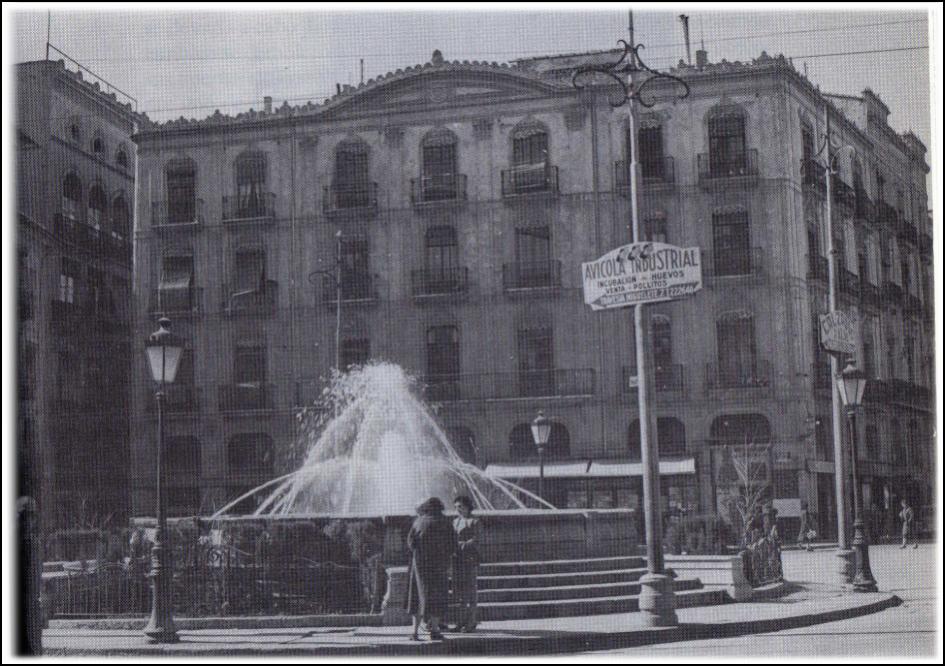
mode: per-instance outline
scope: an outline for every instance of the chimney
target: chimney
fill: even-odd
[[[682,23],[684,39],[686,50],[686,61],[689,66],[692,65],[690,40],[689,21],[689,16],[682,14],[678,16]]]
[[[264,113],[268,114],[272,113],[272,96],[264,96]]]
[[[703,70],[708,63],[708,54],[704,47],[696,51],[696,66],[698,70]]]

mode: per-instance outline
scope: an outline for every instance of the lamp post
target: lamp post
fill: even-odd
[[[539,497],[544,500],[543,484],[544,486],[544,451],[549,439],[552,424],[550,420],[544,417],[543,411],[539,411],[538,415],[531,424],[532,436],[538,451],[539,457],[540,472],[539,481]]]
[[[163,450],[164,446],[163,415],[165,385],[174,382],[183,350],[183,341],[170,331],[170,319],[162,316],[159,321],[159,329],[150,335],[146,343],[146,351],[153,380],[158,383],[157,402],[158,437],[157,456],[157,484],[156,488],[157,502],[156,517],[157,525],[151,553],[151,563],[152,605],[150,618],[143,632],[153,643],[176,643],[178,639],[174,623],[170,589],[170,573],[165,543],[167,529],[165,512]]]
[[[851,451],[851,467],[853,479],[854,517],[854,531],[852,544],[855,555],[855,573],[852,583],[854,590],[861,592],[877,592],[877,584],[872,574],[869,562],[868,541],[863,525],[861,511],[861,492],[858,474],[857,449],[856,412],[861,404],[867,381],[865,373],[857,369],[854,362],[851,358],[836,383],[843,403],[847,410]]]

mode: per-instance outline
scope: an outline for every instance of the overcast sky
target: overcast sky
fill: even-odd
[[[627,34],[627,11],[609,7],[591,10],[452,12],[266,12],[52,12],[51,43],[139,100],[139,108],[158,120],[176,117],[205,117],[218,108],[226,114],[261,107],[264,95],[272,95],[276,103],[320,101],[333,92],[336,82],[357,84],[361,57],[366,79],[429,60],[434,49],[440,49],[447,59],[505,61],[524,56],[611,48]],[[703,38],[711,61],[751,59],[763,51],[794,57],[795,66],[827,91],[856,95],[866,86],[878,93],[891,109],[890,123],[899,131],[912,130],[929,146],[930,136],[928,48],[928,32],[926,16],[923,11],[817,12],[809,10],[786,12],[689,11],[694,52]],[[644,43],[646,61],[656,67],[669,67],[685,55],[678,11],[635,11],[636,41]],[[45,51],[46,13],[20,12],[13,14],[16,61],[43,59]],[[850,55],[808,56],[888,49],[914,49]]]

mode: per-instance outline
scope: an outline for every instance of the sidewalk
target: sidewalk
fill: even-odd
[[[512,655],[561,653],[620,648],[688,640],[718,638],[782,630],[862,616],[901,604],[900,598],[888,593],[864,594],[847,593],[821,586],[810,586],[773,601],[680,609],[678,627],[652,629],[641,626],[639,613],[502,622],[483,623],[475,634],[448,634],[445,642],[409,641],[409,627],[337,627],[238,630],[216,629],[179,631],[180,643],[169,645],[151,645],[139,631],[83,629],[66,621],[55,622],[42,636],[46,656],[109,655],[163,655],[174,656],[225,654],[229,655],[392,656],[465,654],[470,655]]]

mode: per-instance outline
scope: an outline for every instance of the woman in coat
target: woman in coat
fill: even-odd
[[[453,587],[460,609],[460,618],[454,630],[469,633],[475,631],[477,620],[477,580],[480,557],[478,546],[481,532],[480,520],[472,515],[474,507],[471,498],[462,494],[453,501],[458,515],[453,521],[453,527],[457,535],[458,547],[453,560]]]
[[[408,593],[408,610],[414,617],[413,640],[419,640],[418,632],[420,620],[424,620],[434,641],[443,639],[439,621],[446,616],[448,608],[448,592],[449,588],[448,571],[452,557],[457,548],[457,539],[451,521],[443,515],[444,506],[441,500],[433,496],[417,508],[417,516],[407,536],[407,544],[412,554],[411,561],[410,586]]]

